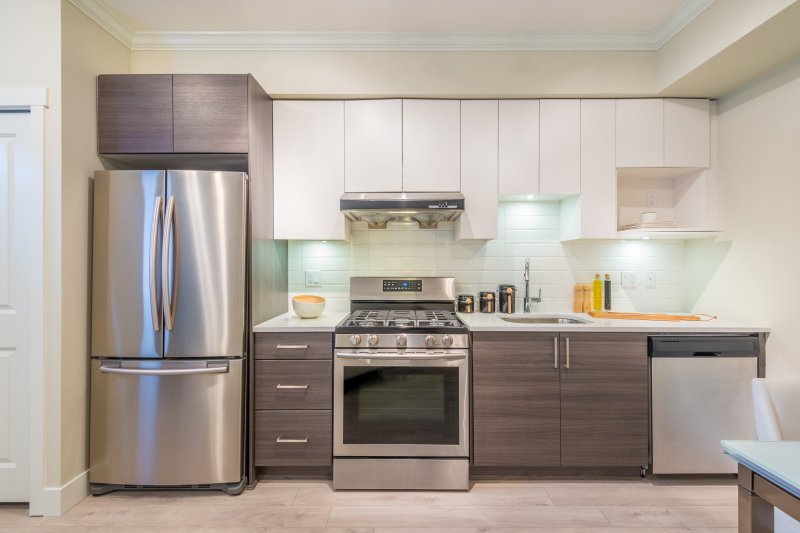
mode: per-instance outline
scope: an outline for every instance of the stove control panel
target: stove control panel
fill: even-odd
[[[383,292],[422,292],[422,279],[411,279],[397,280],[385,279],[383,282]]]

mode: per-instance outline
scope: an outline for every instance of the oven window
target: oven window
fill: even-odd
[[[343,444],[459,444],[459,369],[455,367],[415,368],[398,367],[344,367],[343,430]]]

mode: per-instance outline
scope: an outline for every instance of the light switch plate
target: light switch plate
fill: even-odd
[[[639,272],[629,272],[622,272],[621,279],[622,277],[622,284],[621,282],[623,288],[637,288],[639,284]]]
[[[310,271],[305,271],[305,287],[321,287],[321,271],[312,271],[308,270]]]
[[[654,272],[649,272],[645,273],[645,287],[649,289],[657,288],[655,287],[657,286],[656,279],[656,273]]]

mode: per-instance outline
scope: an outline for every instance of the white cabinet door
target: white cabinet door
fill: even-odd
[[[622,99],[616,101],[616,167],[664,167],[664,104],[662,99]]]
[[[402,100],[353,100],[344,102],[345,116],[344,123],[345,145],[345,191],[350,192],[393,192],[402,191]]]
[[[710,146],[710,130],[709,99],[664,99],[664,167],[708,167],[710,162],[709,154]]]
[[[497,239],[498,217],[498,100],[466,100],[461,102],[461,191],[465,198],[465,211],[456,222],[456,239]]]
[[[500,100],[499,105],[499,195],[530,195],[539,193],[539,120],[540,104],[538,100]]]
[[[581,215],[581,238],[616,238],[617,228],[616,203],[615,134],[615,100],[592,100],[581,100]]]
[[[580,162],[581,134],[581,116],[580,99],[549,99],[540,101],[540,159],[539,194],[568,195],[581,193],[581,166]]]
[[[29,386],[31,379],[32,338],[36,328],[33,314],[38,306],[31,296],[35,293],[32,284],[36,282],[35,271],[36,244],[41,245],[40,224],[36,219],[37,213],[41,217],[42,194],[31,174],[35,167],[30,114],[21,112],[0,113],[0,231],[0,389],[2,396],[0,403],[0,502],[30,502],[30,450],[31,446],[29,418],[31,412]]]
[[[274,101],[273,115],[275,239],[299,239],[330,240],[345,239],[345,220],[339,209],[339,200],[344,191],[344,101]],[[253,198],[254,209],[258,208],[259,199]]]
[[[403,191],[416,192],[460,191],[460,100],[403,100]]]

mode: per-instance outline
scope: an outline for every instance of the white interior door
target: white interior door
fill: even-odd
[[[31,248],[25,232],[30,228],[27,207],[32,205],[33,178],[26,169],[30,169],[30,118],[27,112],[0,112],[0,502],[27,502],[29,498],[29,412],[30,408],[28,395],[30,346],[30,288]]]

